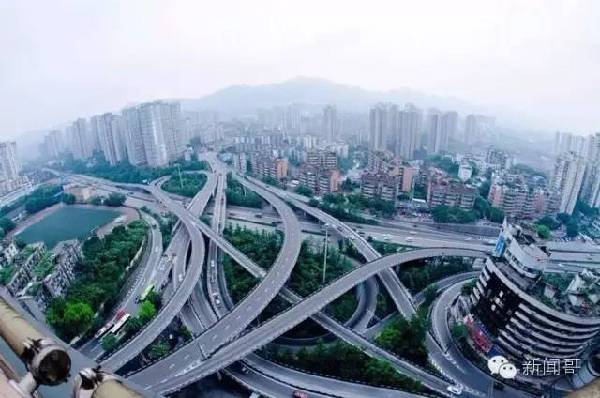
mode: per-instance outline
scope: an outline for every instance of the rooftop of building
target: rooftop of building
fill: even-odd
[[[538,278],[532,279],[522,275],[518,272],[504,259],[494,259],[494,265],[512,282],[521,290],[537,301],[554,310],[562,313],[582,317],[600,317],[600,306],[596,304],[600,301],[600,286],[598,282],[600,276],[591,280],[576,274],[546,272],[540,274]]]

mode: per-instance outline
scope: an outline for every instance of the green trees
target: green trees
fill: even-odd
[[[388,362],[371,358],[355,347],[338,340],[334,343],[326,346],[320,342],[315,348],[309,349],[303,348],[294,353],[289,351],[277,350],[272,354],[278,360],[314,373],[341,378],[346,380],[359,381],[372,385],[393,387],[416,393],[424,391],[422,385],[418,382],[397,372]]]
[[[425,342],[427,328],[425,319],[415,315],[408,320],[399,314],[399,318],[384,328],[380,335],[376,337],[375,342],[382,347],[391,351],[400,356],[408,359],[418,364],[425,366],[427,363],[428,354]]]
[[[361,194],[352,194],[347,196],[347,199],[350,205],[358,209],[367,209],[371,211],[379,214],[384,217],[389,218],[395,214],[395,203],[391,201],[384,200],[378,197],[372,198],[368,198]]]
[[[10,281],[16,270],[14,266],[10,265],[7,265],[0,269],[0,284],[5,285]]]
[[[566,235],[569,237],[574,237],[578,236],[579,232],[579,227],[577,222],[573,220],[570,220],[566,225]]]
[[[430,284],[446,277],[462,272],[466,272],[471,270],[471,265],[468,261],[464,261],[460,258],[452,257],[438,265],[435,260],[421,260],[408,263],[403,267],[399,273],[399,277],[402,282],[411,292],[415,293],[424,289]]]
[[[504,212],[501,208],[491,207],[490,210],[490,214],[489,219],[491,222],[502,223],[505,217]]]
[[[69,340],[85,331],[92,325],[94,317],[94,313],[90,305],[86,303],[69,301],[62,299],[54,299],[51,304],[47,316],[48,322],[61,333],[63,337]]]
[[[461,295],[468,296],[470,296],[472,292],[476,285],[476,280],[471,280],[463,285],[461,288]]]
[[[484,181],[479,187],[479,194],[480,194],[482,198],[486,199],[488,197],[491,186],[491,183],[488,181]]]
[[[490,216],[490,207],[491,209],[490,203],[483,197],[479,196],[475,198],[474,205],[474,210],[478,215],[479,218],[489,218]]]
[[[317,199],[313,198],[311,198],[308,203],[309,206],[314,207],[318,207],[320,203]]]
[[[49,323],[53,326],[59,335],[69,339],[81,333],[91,325],[94,315],[103,305],[103,311],[109,312],[116,299],[116,294],[121,288],[124,282],[125,270],[139,249],[146,234],[147,226],[143,221],[137,220],[125,226],[115,227],[111,233],[102,238],[93,237],[85,241],[83,245],[83,261],[76,267],[76,279],[69,288],[64,299],[55,299],[50,302],[47,318]],[[92,315],[88,323],[88,314]]]
[[[425,300],[424,305],[428,305],[432,303],[437,298],[438,294],[438,285],[434,283],[428,285],[424,291],[424,298]]]
[[[467,327],[463,324],[456,324],[451,328],[451,333],[454,339],[458,340],[460,342],[465,342],[468,336],[468,331]]]
[[[162,189],[173,193],[188,197],[194,197],[202,188],[206,182],[207,178],[206,175],[198,173],[192,174],[182,174],[180,180],[179,174],[175,173],[162,185]]]
[[[259,232],[237,226],[233,228],[229,226],[224,229],[224,237],[231,242],[237,249],[241,251],[260,266],[267,269],[273,264],[281,246],[282,242],[281,236],[276,233]],[[225,275],[232,298],[235,304],[244,298],[257,282],[255,278],[242,268],[236,265],[228,255],[225,255],[223,259],[223,266]]]
[[[431,211],[432,216],[435,222],[444,223],[468,223],[477,220],[473,211],[465,210],[458,207],[451,207],[442,205],[434,207]]]
[[[157,313],[157,309],[160,305],[155,305],[150,299],[150,293],[147,299],[143,301],[139,308],[137,316],[130,316],[125,325],[125,331],[128,336],[134,335],[146,324],[152,320]]]
[[[146,324],[147,323],[155,316],[157,311],[155,306],[150,301],[146,300],[140,305],[139,312],[138,316],[142,324]]]
[[[16,226],[16,225],[10,218],[4,217],[0,219],[0,228],[7,232],[13,230]]]
[[[53,205],[59,202],[61,196],[60,193],[62,190],[62,185],[43,185],[26,197],[24,205],[26,211],[30,214],[35,213],[43,209]]]
[[[90,166],[84,162],[71,159],[68,159],[64,164],[63,169],[79,174],[85,174],[103,178],[118,182],[131,183],[139,183],[148,182],[162,176],[170,175],[177,171],[177,167],[173,165],[158,168],[142,167],[133,166],[127,162],[122,162],[115,165],[111,165],[101,157],[97,157],[94,164]],[[192,160],[190,161],[178,161],[180,169],[184,171],[191,170],[208,170],[209,166],[207,162],[203,161]]]
[[[279,181],[275,178],[270,176],[266,176],[262,178],[262,182],[263,182],[266,184],[271,185],[277,187],[279,187]]]
[[[135,316],[131,316],[127,321],[125,325],[125,331],[127,335],[134,335],[144,326],[142,322],[139,317]]]
[[[359,188],[360,186],[359,184],[352,182],[352,181],[348,176],[347,178],[343,180],[340,186],[343,191],[351,192],[352,191],[356,188]]]
[[[169,345],[165,342],[161,341],[159,341],[153,344],[152,344],[149,351],[148,356],[151,360],[155,360],[164,356],[168,354],[170,350],[170,349]]]
[[[550,230],[555,230],[559,228],[561,224],[560,222],[549,216],[544,216],[544,217],[538,220],[537,223],[539,225],[543,225],[547,226]]]
[[[296,193],[309,197],[309,198],[313,196],[314,194],[312,190],[307,187],[303,185],[299,185],[295,190]]]
[[[103,337],[101,341],[101,345],[104,351],[109,352],[116,348],[118,341],[116,337],[111,333],[109,333]]]
[[[547,225],[541,224],[536,224],[535,227],[537,233],[540,238],[544,239],[548,239],[551,237],[551,233],[550,229]]]
[[[98,206],[102,205],[103,200],[102,196],[95,195],[91,197],[90,197],[88,201],[89,204],[93,205]]]
[[[116,207],[122,206],[125,202],[127,197],[123,194],[113,192],[108,195],[108,197],[104,199],[103,203],[105,206]]]
[[[431,165],[445,171],[451,175],[457,175],[458,173],[459,166],[458,162],[454,162],[450,157],[439,155],[433,155],[426,160]]]
[[[323,259],[323,252],[314,251],[306,242],[302,242],[300,253],[288,284],[295,292],[302,296],[307,296],[319,289],[322,283]],[[351,263],[335,249],[329,249],[327,255],[327,264],[325,276],[326,283],[328,283],[352,268]]]
[[[262,208],[262,200],[259,195],[254,192],[247,190],[233,177],[231,173],[227,173],[227,188],[225,191],[228,205],[237,206],[241,206],[257,208]]]
[[[76,200],[76,196],[70,193],[63,193],[61,198],[62,202],[66,204],[67,205],[71,205],[75,204]]]
[[[580,213],[588,217],[594,217],[598,216],[599,212],[599,209],[594,207],[589,206],[588,204],[582,201],[578,200],[575,207],[575,211]]]

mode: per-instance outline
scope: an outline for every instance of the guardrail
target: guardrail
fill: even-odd
[[[8,398],[32,398],[37,395],[36,391],[39,385],[55,386],[67,382],[71,368],[71,360],[66,349],[52,339],[45,336],[32,326],[12,307],[2,298],[0,298],[0,337],[7,343],[9,347],[23,362],[28,372],[19,380],[15,380],[16,374],[5,367],[0,367],[0,396]],[[81,370],[74,382],[73,396],[75,398],[92,396],[96,398],[137,398],[142,396],[125,385],[114,376],[96,369],[88,369]]]

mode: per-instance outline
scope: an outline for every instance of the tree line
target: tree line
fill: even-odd
[[[75,280],[68,289],[65,297],[53,299],[48,306],[47,319],[60,336],[69,340],[85,331],[99,328],[104,322],[101,315],[108,314],[118,299],[117,295],[125,282],[126,269],[139,249],[147,233],[147,226],[142,220],[136,220],[125,226],[116,226],[111,233],[103,237],[94,236],[84,241],[82,249],[82,260],[75,268]],[[101,316],[96,317],[97,312]],[[94,326],[94,318],[97,322]]]

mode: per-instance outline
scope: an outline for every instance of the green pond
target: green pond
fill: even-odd
[[[43,241],[48,248],[53,248],[58,242],[76,238],[82,238],[86,236],[94,229],[102,226],[110,222],[122,214],[117,211],[105,209],[96,209],[66,206],[55,211],[34,224],[30,225],[17,235],[27,243]]]

